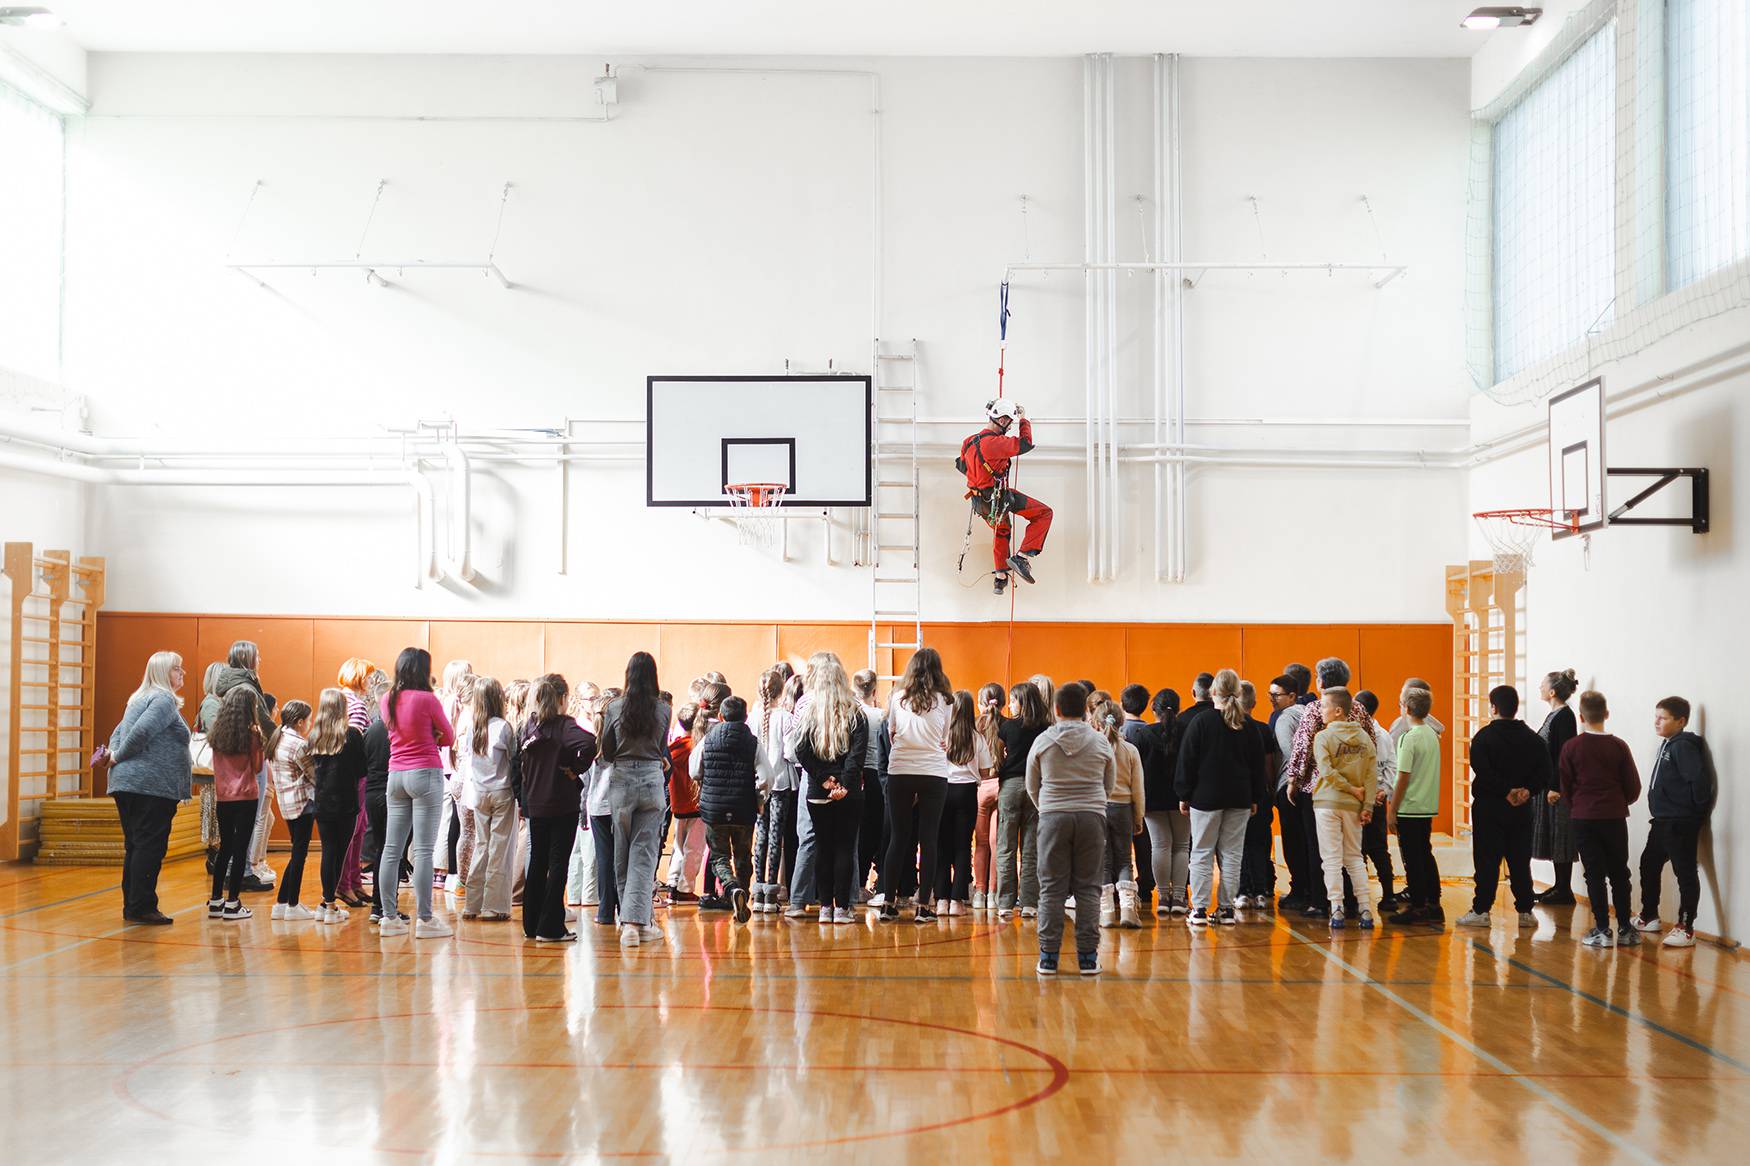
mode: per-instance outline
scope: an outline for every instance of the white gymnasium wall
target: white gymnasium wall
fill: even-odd
[[[1750,484],[1733,466],[1750,444],[1750,312],[1739,311],[1686,329],[1627,360],[1600,367],[1608,393],[1619,395],[1644,384],[1655,387],[1633,411],[1617,412],[1607,420],[1607,459],[1615,466],[1705,466],[1711,470],[1711,532],[1699,536],[1683,529],[1610,527],[1592,537],[1589,553],[1577,538],[1539,546],[1524,595],[1525,625],[1520,691],[1533,693],[1542,674],[1573,666],[1583,686],[1604,692],[1613,710],[1609,728],[1631,744],[1645,782],[1658,742],[1651,725],[1654,702],[1673,693],[1690,700],[1696,711],[1691,725],[1709,741],[1720,780],[1720,796],[1703,849],[1703,894],[1697,927],[1741,940],[1750,928],[1750,863],[1744,858],[1744,840],[1750,837],[1750,806],[1739,781],[1750,747],[1737,709],[1746,660],[1750,660],[1750,629],[1737,613],[1750,577],[1750,547],[1745,544],[1742,516],[1750,511]],[[1471,509],[1548,504],[1547,453],[1542,446],[1484,465],[1471,474]],[[1517,428],[1541,417],[1543,406],[1503,407],[1480,397],[1473,409],[1479,437]],[[1638,857],[1647,830],[1645,802],[1631,813],[1632,853]],[[1620,479],[1607,487],[1613,506],[1639,487]],[[1671,514],[1684,510],[1688,496],[1682,495],[1642,513]],[[1676,915],[1675,885],[1667,874],[1663,913],[1668,921]],[[1534,698],[1524,717],[1535,726],[1547,710]],[[1538,878],[1550,878],[1549,864],[1538,863]]]
[[[93,115],[70,130],[65,382],[91,398],[93,430],[112,437],[358,435],[451,413],[467,428],[556,425],[565,417],[619,420],[589,431],[639,440],[647,373],[771,373],[784,367],[866,369],[874,287],[872,90],[866,77],[624,72],[614,123],[350,120],[358,116],[588,114],[595,61],[558,59],[95,56],[89,65]],[[1190,296],[1186,343],[1191,416],[1464,416],[1463,249],[1468,74],[1464,62],[1190,60],[1184,67],[1185,250],[1192,258],[1402,261],[1410,274],[1378,293],[1357,276],[1212,274]],[[488,468],[475,490],[477,589],[413,588],[412,497],[401,490],[103,489],[88,542],[112,558],[112,609],[388,614],[859,619],[868,613],[866,574],[823,565],[818,528],[798,527],[789,566],[736,546],[733,532],[682,513],[645,511],[639,462],[578,465],[571,474],[572,574],[557,575],[558,472]],[[1041,426],[1064,457],[1024,463],[1020,487],[1053,503],[1060,518],[1022,618],[1332,621],[1441,619],[1440,566],[1464,553],[1465,474],[1455,471],[1193,469],[1190,579],[1180,587],[1153,583],[1148,469],[1123,470],[1123,579],[1088,589],[1080,423]],[[920,340],[926,416],[973,419],[994,386],[996,285],[1008,260],[1082,257],[1082,120],[1080,60],[881,60],[822,64],[880,71],[882,96],[882,332]],[[1070,274],[1016,278],[1009,390],[1041,418],[1084,414],[1081,279]],[[479,257],[490,244],[501,184],[515,183],[496,257],[518,288],[508,293],[474,273],[421,273],[376,290],[354,273],[280,273],[265,292],[221,266],[225,258],[351,257],[377,180],[389,180],[364,252],[413,258]],[[981,579],[953,577],[966,514],[947,457],[925,464],[925,618],[976,619],[1007,615]],[[1134,59],[1121,73],[1121,255],[1143,257],[1132,195],[1150,193],[1148,64]],[[1192,442],[1439,448],[1463,431],[1193,430]],[[1141,415],[1150,390],[1149,280],[1121,280],[1121,390],[1126,414]],[[987,562],[982,528],[969,563]],[[264,184],[239,228],[254,181]]]

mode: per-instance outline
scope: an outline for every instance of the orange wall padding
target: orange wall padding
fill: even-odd
[[[97,717],[100,733],[114,728],[151,652],[170,649],[183,655],[188,676],[188,712],[194,712],[205,667],[238,639],[251,639],[261,647],[263,684],[280,699],[299,698],[314,703],[321,687],[333,684],[339,663],[354,655],[368,657],[388,672],[402,647],[428,648],[438,671],[450,659],[467,658],[478,672],[507,680],[558,670],[575,683],[586,678],[604,686],[620,683],[628,655],[641,648],[656,656],[665,688],[681,693],[692,678],[707,670],[722,671],[735,691],[752,696],[760,671],[780,657],[799,663],[815,651],[834,650],[852,671],[868,662],[868,627],[860,623],[653,622],[381,619],[333,617],[166,614],[101,611],[98,617]],[[1133,680],[1154,689],[1173,686],[1186,700],[1195,673],[1233,666],[1262,693],[1285,663],[1339,655],[1355,669],[1354,686],[1379,692],[1387,719],[1396,715],[1396,696],[1403,678],[1414,675],[1434,681],[1437,708],[1448,709],[1451,695],[1440,692],[1452,674],[1452,632],[1448,623],[1372,625],[1029,623],[1013,625],[1012,676],[1002,675],[1010,655],[1009,624],[925,623],[924,640],[939,650],[954,685],[970,689],[992,680],[1010,682],[1041,671],[1060,681],[1084,677],[1114,691]],[[1444,808],[1435,829],[1450,833],[1449,814]],[[883,629],[882,640],[906,639],[899,631]]]

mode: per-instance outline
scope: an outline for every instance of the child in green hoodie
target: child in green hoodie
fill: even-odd
[[[1344,873],[1349,877],[1358,905],[1358,927],[1373,930],[1372,897],[1361,849],[1361,829],[1372,817],[1376,791],[1377,768],[1376,753],[1371,735],[1353,719],[1355,701],[1346,687],[1327,687],[1321,695],[1321,709],[1326,727],[1315,736],[1313,750],[1318,779],[1313,792],[1314,817],[1330,909],[1330,930],[1344,929]]]

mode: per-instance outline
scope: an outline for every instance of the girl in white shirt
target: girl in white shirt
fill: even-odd
[[[786,665],[777,665],[764,672],[760,684],[760,710],[752,724],[759,742],[756,763],[757,779],[769,793],[756,832],[754,855],[754,888],[750,908],[756,912],[776,913],[787,897],[797,853],[798,789],[796,767],[787,755],[786,742],[794,720],[795,676]]]
[[[981,781],[994,778],[995,757],[985,737],[977,731],[977,710],[971,692],[960,689],[954,693],[947,738],[948,775],[938,843],[941,862],[935,888],[937,914],[966,915],[972,879],[973,830],[978,814],[978,793]]]
[[[501,921],[510,919],[511,889],[505,854],[515,844],[517,815],[509,778],[513,734],[506,716],[504,693],[500,683],[491,677],[477,677],[457,731],[454,757],[456,774],[461,784],[458,804],[470,814],[473,824],[473,845],[465,878],[466,894],[463,918]]]
[[[947,737],[954,694],[936,650],[925,647],[914,653],[889,702],[888,810],[891,840],[886,863],[886,880],[889,896],[878,917],[883,921],[898,920],[898,906],[894,898],[916,891],[918,899],[913,921],[920,923],[934,922],[938,915],[928,900],[937,878],[939,839],[948,778]]]

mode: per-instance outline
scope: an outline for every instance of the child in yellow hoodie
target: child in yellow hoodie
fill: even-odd
[[[1326,727],[1315,736],[1313,750],[1318,780],[1312,795],[1317,834],[1326,887],[1331,906],[1329,927],[1334,931],[1344,929],[1344,873],[1348,874],[1358,905],[1358,926],[1363,930],[1373,930],[1372,897],[1361,849],[1361,829],[1371,818],[1375,799],[1377,770],[1376,751],[1371,735],[1353,719],[1355,704],[1351,693],[1344,687],[1328,687],[1321,694],[1321,709]]]

